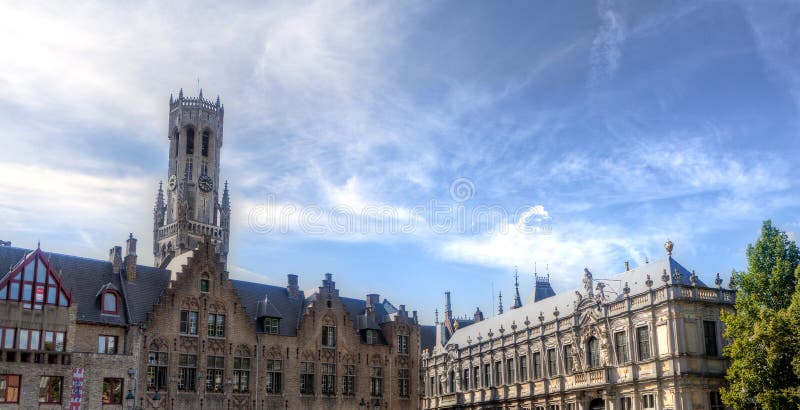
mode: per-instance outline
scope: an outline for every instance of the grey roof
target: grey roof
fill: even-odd
[[[452,335],[447,344],[457,344],[465,347],[469,338],[473,343],[477,342],[477,336],[480,335],[485,339],[490,330],[498,337],[501,325],[506,332],[510,332],[513,323],[522,328],[526,319],[538,324],[538,318],[541,312],[545,318],[545,322],[549,322],[555,319],[553,312],[557,307],[562,316],[574,310],[575,290],[583,292],[582,288],[563,292],[536,302],[526,304],[521,307],[459,329]],[[671,274],[677,269],[681,274],[680,284],[690,285],[690,272],[669,256],[668,258],[646,264],[622,273],[608,280],[594,280],[606,284],[605,293],[607,298],[611,301],[625,298],[622,289],[627,281],[631,294],[644,293],[648,288],[646,284],[648,274],[656,287],[661,286],[662,282],[661,277],[664,270]],[[701,287],[708,287],[698,277],[697,285]]]
[[[234,287],[248,315],[254,319],[267,316],[280,318],[279,335],[296,336],[303,309],[307,306],[303,291],[299,291],[297,297],[290,297],[287,289],[282,287],[238,280],[230,280]],[[256,321],[256,328],[259,332],[261,324]]]
[[[427,349],[432,350],[436,342],[436,327],[433,325],[420,325],[420,346],[421,350]]]
[[[48,252],[44,252],[52,267],[59,275],[65,288],[71,293],[73,302],[78,304],[77,320],[81,322],[98,323],[114,325],[127,325],[129,321],[125,312],[130,314],[130,323],[138,323],[144,320],[169,281],[169,271],[163,270],[137,264],[137,277],[148,279],[132,282],[122,281],[120,275],[112,273],[112,264],[106,261]],[[101,314],[101,308],[99,295],[102,288],[122,289],[123,296],[120,315]],[[14,267],[32,250],[14,247],[0,246],[0,267]],[[11,269],[3,274],[7,276]]]

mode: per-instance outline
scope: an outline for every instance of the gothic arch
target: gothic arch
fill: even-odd
[[[325,326],[336,326],[336,323],[334,317],[330,314],[327,313],[323,316],[322,321],[322,325]]]
[[[199,307],[200,307],[198,299],[192,296],[187,296],[182,299],[181,304],[181,310],[185,309],[199,311]]]
[[[152,340],[149,345],[149,350],[154,351],[165,351],[165,352],[169,350],[169,345],[166,339],[159,337],[157,337]]]
[[[282,359],[282,355],[280,349],[276,346],[271,346],[266,355],[268,358],[273,359]]]
[[[235,356],[242,357],[251,357],[251,350],[249,346],[250,345],[242,344],[238,344],[235,350]]]
[[[383,366],[383,360],[380,354],[373,354],[370,359],[369,363],[373,366]]]

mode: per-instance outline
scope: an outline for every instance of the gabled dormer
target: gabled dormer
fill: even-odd
[[[38,247],[24,256],[0,282],[0,300],[20,301],[23,308],[41,310],[44,305],[51,305],[67,307],[71,305],[71,296],[69,291],[63,286],[61,278],[52,267],[50,262],[42,250]]]

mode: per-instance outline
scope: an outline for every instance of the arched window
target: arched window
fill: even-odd
[[[595,337],[591,337],[587,343],[587,366],[590,368],[595,368],[600,366],[599,347],[599,342]]]
[[[102,313],[107,314],[119,314],[119,296],[116,292],[108,290],[110,291],[105,291],[102,295]]]
[[[186,132],[187,136],[186,147],[186,154],[190,154],[189,155],[193,154],[194,150],[194,134],[195,132],[193,128],[189,127]]]
[[[202,147],[201,152],[202,156],[207,157],[209,148],[210,133],[208,130],[204,130],[202,137]]]

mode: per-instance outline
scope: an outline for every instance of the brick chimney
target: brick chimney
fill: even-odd
[[[121,271],[123,263],[122,258],[122,246],[115,246],[110,249],[109,254],[109,260],[112,264],[112,272],[115,274],[119,274]]]
[[[137,257],[136,252],[136,247],[137,239],[133,237],[131,232],[126,242],[126,254],[124,259],[124,263],[126,275],[126,279],[131,282],[136,280]]]
[[[287,289],[289,297],[296,297],[299,295],[298,276],[294,274],[289,274],[287,275],[288,279],[288,282]]]

